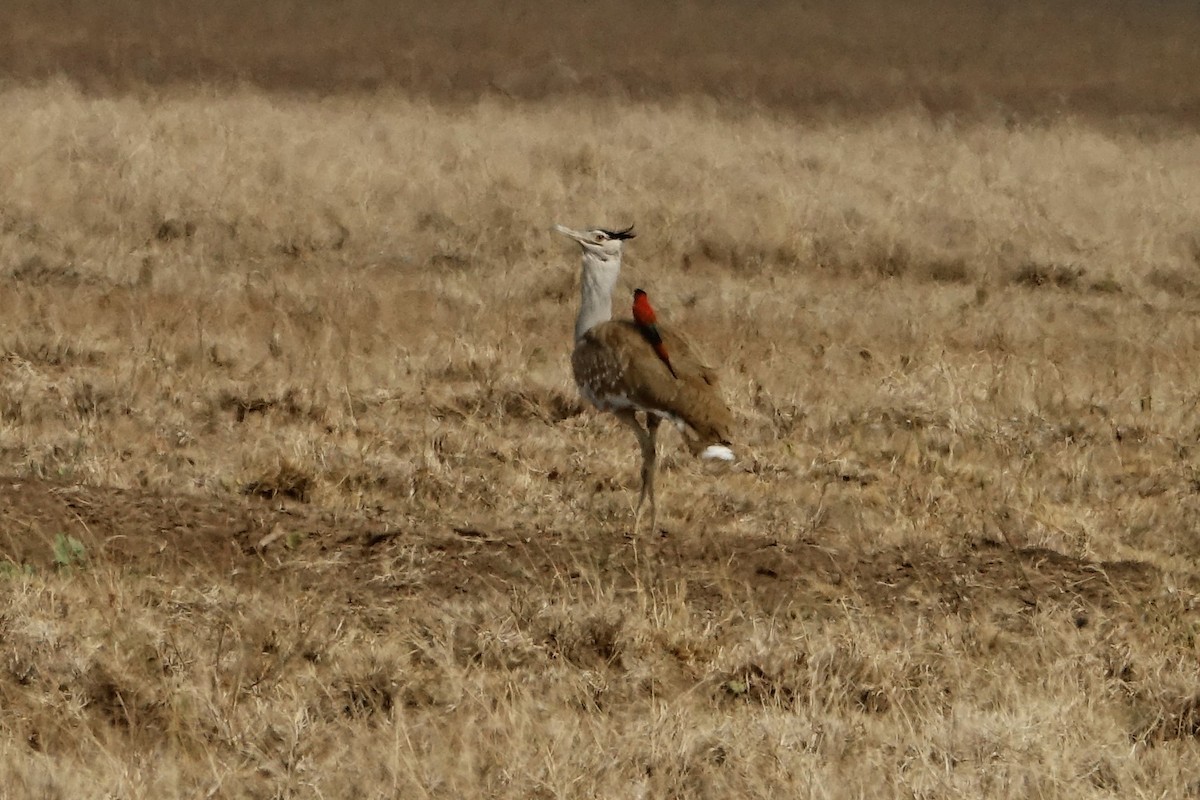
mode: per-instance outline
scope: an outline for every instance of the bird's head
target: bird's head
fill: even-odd
[[[632,225],[622,230],[610,230],[598,228],[587,230],[574,230],[561,225],[556,225],[555,230],[579,243],[586,254],[590,254],[604,261],[620,257],[623,240],[635,238]]]

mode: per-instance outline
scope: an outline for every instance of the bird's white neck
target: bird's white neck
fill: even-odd
[[[605,256],[585,250],[582,259],[581,290],[581,303],[575,326],[575,338],[579,341],[592,327],[612,319],[612,294],[619,276],[621,265],[620,255]]]

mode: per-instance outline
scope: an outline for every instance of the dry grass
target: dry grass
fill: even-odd
[[[922,106],[939,115],[1053,117],[1066,112],[1108,125],[1130,115],[1151,115],[1193,126],[1200,122],[1200,50],[1200,10],[1191,0],[916,0],[888,4],[870,0],[769,0],[752,3],[700,0],[641,3],[629,0],[592,4],[515,0],[499,8],[483,0],[453,0],[435,4],[384,0],[344,0],[335,4],[293,0],[262,0],[251,15],[235,0],[7,0],[0,9],[0,75],[21,82],[64,75],[95,92],[143,92],[201,82],[224,86],[248,83],[267,89],[318,93],[396,91],[440,101],[462,102],[497,93],[521,100],[587,95],[657,101],[695,95],[742,107],[760,105],[788,114],[873,114]]]
[[[1135,124],[983,114],[955,122],[907,101],[895,107],[837,95],[871,112],[803,120],[685,95],[709,92],[703,68],[691,88],[669,74],[640,105],[584,92],[552,104],[422,91],[303,96],[227,86],[96,94],[59,79],[0,90],[0,473],[0,708],[0,772],[12,797],[1046,797],[1182,797],[1200,790],[1200,706],[1197,633],[1199,480],[1200,136],[1162,116],[1166,85]],[[690,329],[720,364],[741,431],[737,468],[710,474],[666,436],[662,533],[625,538],[636,494],[636,448],[625,430],[583,408],[567,375],[578,255],[548,231],[551,224],[638,223],[622,287],[648,286],[663,317]],[[113,23],[155,31],[155,16]],[[831,70],[840,93],[858,73]]]

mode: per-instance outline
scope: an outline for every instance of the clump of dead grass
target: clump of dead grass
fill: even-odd
[[[254,566],[240,589],[172,587],[164,578],[127,591],[132,575],[102,562],[82,572],[14,577],[4,635],[15,646],[7,670],[4,763],[18,790],[88,791],[86,785],[172,795],[196,788],[220,796],[293,787],[346,797],[384,783],[417,791],[450,785],[459,796],[525,796],[582,786],[590,796],[617,796],[632,791],[812,793],[812,773],[837,797],[906,785],[951,796],[988,789],[1011,795],[1032,781],[1050,796],[1067,796],[1100,784],[1135,789],[1147,780],[1122,742],[1113,716],[1133,715],[1146,682],[1172,658],[1149,655],[1145,671],[1112,671],[1099,652],[1146,653],[1110,610],[1094,634],[1071,623],[1067,609],[987,618],[988,612],[897,620],[878,628],[849,607],[822,620],[795,613],[748,617],[732,595],[724,612],[698,613],[686,595],[659,595],[646,586],[627,593],[555,581],[556,597],[458,596],[417,604],[393,596],[386,616],[352,614],[336,597],[296,593],[318,563],[294,558],[282,572]],[[171,770],[111,772],[108,753],[171,764]],[[98,648],[84,632],[113,613],[124,621],[111,645]],[[1179,787],[1189,778],[1177,765],[1158,785]],[[46,771],[46,755],[73,768]],[[1153,730],[1184,729],[1164,722]],[[983,655],[993,669],[977,669]]]

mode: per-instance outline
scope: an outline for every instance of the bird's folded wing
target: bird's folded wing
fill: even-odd
[[[635,324],[628,321],[613,321],[594,326],[577,344],[573,359],[576,378],[594,397],[616,399],[646,410],[662,412],[677,418],[693,429],[699,440],[719,442],[728,441],[732,424],[730,411],[716,388],[717,373],[699,358],[689,341],[669,327],[660,324],[658,328],[678,377],[674,377]]]

